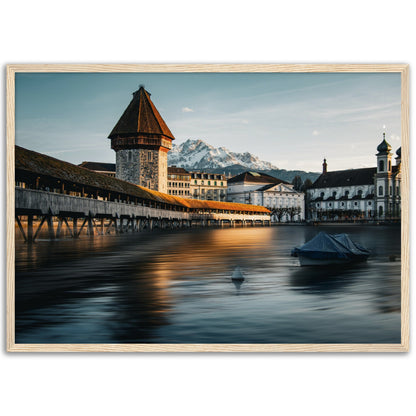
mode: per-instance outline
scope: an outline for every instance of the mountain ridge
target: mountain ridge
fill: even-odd
[[[217,148],[207,143],[200,139],[189,139],[178,145],[174,144],[171,151],[168,154],[168,165],[180,167],[193,171],[202,171],[210,173],[219,173],[234,176],[245,171],[252,170],[267,174],[286,181],[291,182],[295,176],[300,176],[303,182],[308,178],[313,182],[319,177],[320,173],[316,172],[308,172],[300,170],[291,170],[281,169],[269,162],[260,160],[260,158],[248,152],[240,153],[233,152],[222,146]]]

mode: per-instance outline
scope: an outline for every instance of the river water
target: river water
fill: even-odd
[[[370,226],[275,226],[270,227],[207,229],[150,232],[137,234],[61,240],[53,242],[39,240],[36,244],[30,245],[18,242],[16,246],[16,343],[400,343],[400,227]],[[353,239],[373,251],[367,262],[352,267],[315,269],[299,266],[297,259],[290,256],[291,249],[309,240],[320,231],[335,233],[347,232]],[[230,277],[236,266],[240,266],[246,280],[240,285],[233,283]]]

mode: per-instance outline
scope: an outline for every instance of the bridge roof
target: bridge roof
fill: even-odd
[[[194,209],[212,209],[236,211],[257,212],[262,212],[266,213],[270,212],[267,208],[260,206],[213,201],[195,200],[178,197],[145,188],[113,177],[107,176],[73,164],[39,153],[23,148],[19,146],[15,146],[15,163],[16,173],[24,173],[57,179],[66,182],[119,194],[127,195],[145,200],[152,201]]]
[[[145,90],[142,85],[137,91],[133,93],[133,98],[108,137],[110,138],[119,137],[134,136],[140,134],[153,134],[162,135],[172,140],[175,139],[173,135],[153,103],[150,98],[150,93]]]
[[[115,163],[93,162],[95,161],[85,161],[78,165],[78,166],[89,169],[90,170],[99,171],[114,172],[114,174],[116,170],[116,166]]]

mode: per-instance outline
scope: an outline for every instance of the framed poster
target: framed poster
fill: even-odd
[[[409,351],[409,172],[408,65],[9,65],[7,69],[7,245],[7,328],[8,351],[224,351],[231,352],[324,351]]]

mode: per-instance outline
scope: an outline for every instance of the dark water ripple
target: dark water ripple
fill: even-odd
[[[22,343],[233,343],[400,343],[400,227],[381,227],[367,226],[321,227],[283,226],[277,227],[189,230],[184,231],[87,238],[54,242],[40,241],[32,246],[18,244],[16,251],[16,343]],[[333,233],[346,232],[354,239],[373,251],[367,263],[352,267],[321,269],[301,268],[290,254],[292,248],[308,240],[321,230]],[[246,278],[242,285],[230,280],[235,265],[241,266]],[[397,255],[396,261],[388,260],[391,255]]]

